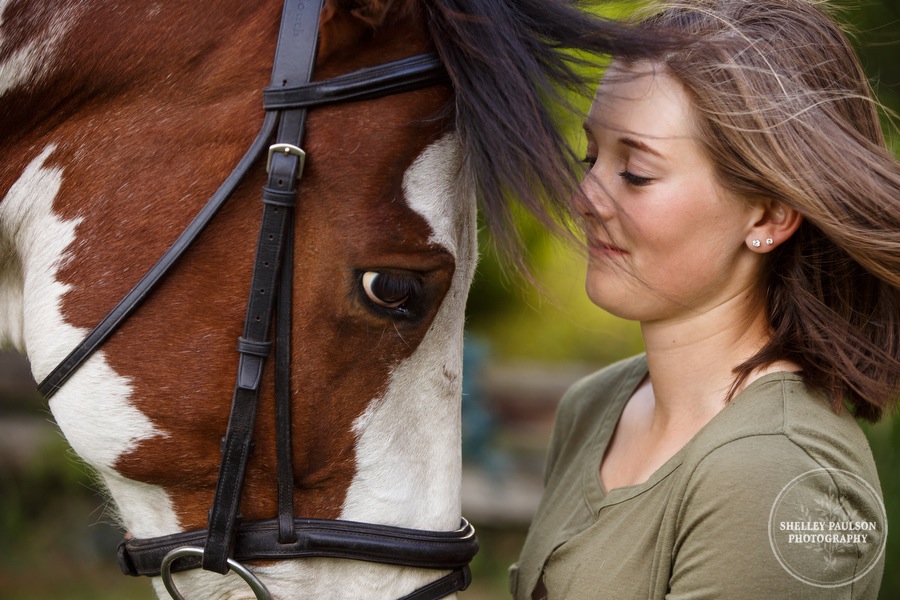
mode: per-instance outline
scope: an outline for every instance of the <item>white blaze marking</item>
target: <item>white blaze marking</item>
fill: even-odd
[[[447,136],[427,149],[409,169],[403,183],[409,206],[427,220],[433,233],[430,241],[445,247],[455,256],[456,266],[451,287],[435,319],[416,351],[392,372],[385,396],[374,400],[356,423],[358,472],[349,489],[341,518],[435,530],[455,530],[460,520],[460,409],[462,366],[462,336],[465,301],[476,262],[475,202],[455,134]],[[75,239],[79,219],[64,221],[51,211],[62,182],[63,169],[44,166],[54,147],[49,147],[28,166],[0,205],[0,261],[4,258],[3,248],[11,249],[12,268],[0,263],[0,299],[11,299],[0,313],[0,340],[12,340],[19,349],[28,351],[37,380],[41,380],[87,333],[63,321],[60,301],[68,288],[56,278]],[[100,472],[119,508],[123,525],[137,537],[150,537],[181,531],[169,498],[161,488],[124,479],[111,468],[118,458],[142,440],[162,434],[130,402],[130,381],[111,370],[101,351],[83,366],[50,402],[53,414],[75,451]],[[316,559],[277,563],[257,570],[275,597],[294,597],[297,593],[322,599],[399,597],[439,577],[437,573],[361,562]],[[195,571],[175,576],[185,597],[231,598],[246,593],[246,585],[235,577]],[[153,584],[161,598],[168,597],[158,577]]]
[[[67,250],[73,244],[80,219],[63,220],[53,213],[53,204],[63,181],[63,168],[44,166],[55,146],[49,146],[29,164],[0,204],[0,248],[8,249],[11,267],[0,279],[0,298],[11,298],[14,302],[0,313],[0,339],[12,340],[18,350],[28,353],[35,379],[41,381],[83,338],[88,332],[65,322],[61,311],[62,297],[70,288],[57,280],[58,271],[68,259]],[[56,421],[76,453],[100,473],[119,509],[119,517],[126,528],[140,538],[178,531],[178,524],[170,500],[160,488],[124,479],[112,469],[120,456],[132,450],[139,441],[163,434],[129,402],[131,387],[129,381],[111,370],[101,350],[84,364],[51,400],[50,407]]]
[[[404,191],[410,207],[425,218],[432,230],[431,242],[444,246],[455,256],[456,264],[452,284],[429,330],[415,352],[392,372],[385,396],[373,400],[353,426],[358,437],[356,453],[358,471],[348,491],[341,519],[435,530],[455,530],[460,523],[462,339],[465,303],[477,259],[475,196],[463,166],[461,150],[456,134],[449,134],[425,150],[405,174]],[[315,598],[322,600],[361,598],[399,598],[440,577],[440,572],[389,566],[352,560],[306,559],[276,563],[255,570],[275,598]],[[233,575],[224,578],[211,573],[194,571],[175,575],[176,583],[185,598],[235,598],[247,593],[247,585]],[[153,583],[160,598],[169,597],[158,577]]]
[[[354,425],[358,438],[356,453],[358,471],[348,492],[342,518],[418,528],[449,530],[459,525],[460,447],[460,409],[462,374],[462,339],[465,302],[476,262],[474,197],[464,182],[461,152],[455,135],[448,135],[429,147],[410,168],[404,179],[404,191],[410,207],[425,218],[433,232],[429,241],[442,246],[453,254],[457,264],[451,286],[431,326],[415,352],[392,372],[384,397],[372,403]]]
[[[476,220],[474,193],[464,169],[461,150],[456,135],[447,135],[425,151],[407,172],[404,181],[405,195],[410,207],[425,218],[432,230],[430,242],[441,245],[454,255],[456,266],[451,286],[431,326],[415,352],[392,372],[384,398],[371,402],[369,409],[354,423],[358,438],[356,451],[357,473],[349,489],[341,518],[346,519],[433,530],[454,530],[460,523],[462,350],[465,303],[477,259]],[[375,577],[386,582],[382,597],[400,596],[436,578],[434,572],[380,568],[367,565],[356,570],[370,572],[369,578],[352,579],[358,586],[349,597],[365,597],[366,585]]]
[[[74,19],[70,4],[68,13],[60,8],[52,12],[52,20],[47,29],[8,56],[6,60],[0,63],[0,97],[15,88],[33,84],[50,71],[56,49]],[[5,10],[9,4],[9,0],[0,0],[0,51],[4,48],[6,41],[3,31],[6,25],[3,18]]]

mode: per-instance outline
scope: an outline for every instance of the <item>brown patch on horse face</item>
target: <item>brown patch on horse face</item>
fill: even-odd
[[[423,149],[448,128],[433,116],[449,99],[449,89],[433,88],[394,97],[312,111],[304,144],[309,157],[299,196],[296,231],[293,362],[295,503],[298,516],[336,518],[355,469],[353,422],[384,389],[391,368],[410,355],[423,337],[449,285],[455,265],[450,254],[430,244],[428,225],[404,203],[402,174]],[[56,211],[66,218],[82,217],[70,263],[59,274],[71,288],[63,300],[66,320],[80,327],[92,328],[152,265],[206,201],[249,144],[261,120],[259,89],[267,85],[280,2],[244,13],[237,4],[217,12],[217,21],[182,33],[183,11],[157,15],[159,28],[147,27],[143,35],[169,37],[174,51],[133,55],[132,74],[116,88],[103,88],[104,101],[80,105],[71,118],[48,131],[29,136],[26,147],[55,141],[59,147],[50,160],[67,168]],[[238,357],[235,346],[242,329],[261,206],[258,198],[264,180],[261,165],[159,288],[104,347],[109,364],[133,383],[132,403],[166,435],[145,440],[118,461],[114,468],[126,478],[162,486],[171,498],[184,529],[204,528],[219,465],[219,442],[226,428]],[[358,26],[340,29],[317,67],[317,78],[415,54],[427,45],[416,23],[400,20],[370,35],[360,35]],[[264,382],[242,508],[245,519],[275,516],[274,424],[271,363]],[[366,304],[359,288],[361,272],[382,269],[419,273],[425,294],[419,313],[408,319],[394,319]],[[212,52],[191,54],[187,64],[177,57],[189,39]],[[85,63],[100,69],[115,56]],[[341,51],[353,38],[356,47]],[[129,40],[122,49],[142,40]]]

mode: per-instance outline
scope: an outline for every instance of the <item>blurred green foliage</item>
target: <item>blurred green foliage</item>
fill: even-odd
[[[488,232],[482,227],[479,233],[481,258],[469,298],[467,320],[468,330],[489,337],[495,353],[502,358],[531,358],[550,361],[583,360],[600,364],[632,354],[641,346],[637,327],[598,310],[587,299],[583,291],[584,261],[578,250],[549,237],[541,227],[526,217],[520,217],[520,228],[539,289],[504,266],[493,247]],[[888,142],[896,155],[900,155],[900,120],[895,116],[900,108],[900,0],[869,0],[854,4],[833,2],[837,18],[846,23],[880,102],[884,105],[883,120]],[[590,99],[570,96],[569,102],[580,114],[560,111],[557,119],[569,129],[569,138],[577,153],[582,153],[585,145],[581,122],[590,104]],[[611,2],[604,4],[604,15],[621,18],[643,2]],[[594,73],[598,80],[603,71],[598,68]]]
[[[0,467],[0,597],[6,600],[87,599],[149,599],[152,595],[147,581],[120,576],[114,562],[114,549],[120,532],[103,513],[103,500],[86,468],[71,455],[62,439],[50,439],[37,457],[21,468]],[[539,290],[508,272],[498,260],[485,230],[480,232],[482,255],[469,301],[468,331],[490,341],[492,357],[501,360],[525,359],[552,362],[582,361],[598,367],[642,350],[638,326],[602,312],[589,302],[583,290],[584,258],[571,248],[546,236],[536,224],[524,220],[522,225],[536,279],[543,289]],[[900,2],[894,0],[865,1],[842,13],[855,26],[860,53],[881,99],[890,110],[900,111]],[[517,558],[523,532],[507,532],[481,526],[482,551],[473,565],[476,583],[462,598],[505,598],[506,567]],[[865,427],[877,462],[890,523],[900,528],[900,417]],[[888,536],[886,567],[880,600],[900,599],[900,535]],[[559,115],[570,122],[574,147],[583,148],[579,115]],[[885,117],[895,153],[900,153],[900,136]],[[613,2],[609,15],[626,12],[631,2]],[[573,105],[585,111],[590,99],[573,99]]]
[[[900,415],[896,415],[891,419],[887,419],[874,426],[864,426],[877,464],[885,503],[889,531],[887,539],[885,569],[879,600],[895,600],[900,597],[900,537],[895,532],[892,536],[889,529],[900,527]]]
[[[47,412],[37,397],[4,397],[0,398],[0,417],[6,426],[15,428],[15,438],[23,450],[0,456],[0,598],[7,600],[147,600],[154,597],[148,581],[121,576],[115,560],[115,549],[121,537],[121,531],[104,509],[105,500],[97,488],[89,468],[76,458],[62,436],[42,422],[40,415]]]

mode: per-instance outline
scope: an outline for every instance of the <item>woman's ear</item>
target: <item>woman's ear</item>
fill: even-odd
[[[753,211],[754,221],[747,235],[746,244],[751,250],[761,253],[766,253],[774,249],[789,239],[799,227],[803,220],[802,215],[794,209],[777,200],[765,199],[759,201],[758,208]]]

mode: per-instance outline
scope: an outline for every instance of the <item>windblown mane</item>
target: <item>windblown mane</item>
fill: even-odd
[[[575,68],[586,61],[568,50],[635,57],[647,55],[665,45],[665,40],[648,38],[622,24],[594,16],[577,0],[424,0],[425,18],[435,45],[454,84],[457,124],[468,166],[476,181],[485,220],[502,250],[519,266],[523,268],[522,243],[514,222],[513,202],[519,203],[553,231],[562,231],[561,225],[569,222],[570,200],[580,179],[577,161],[553,115],[552,105],[566,104],[562,91],[588,92],[596,82],[586,80]]]

